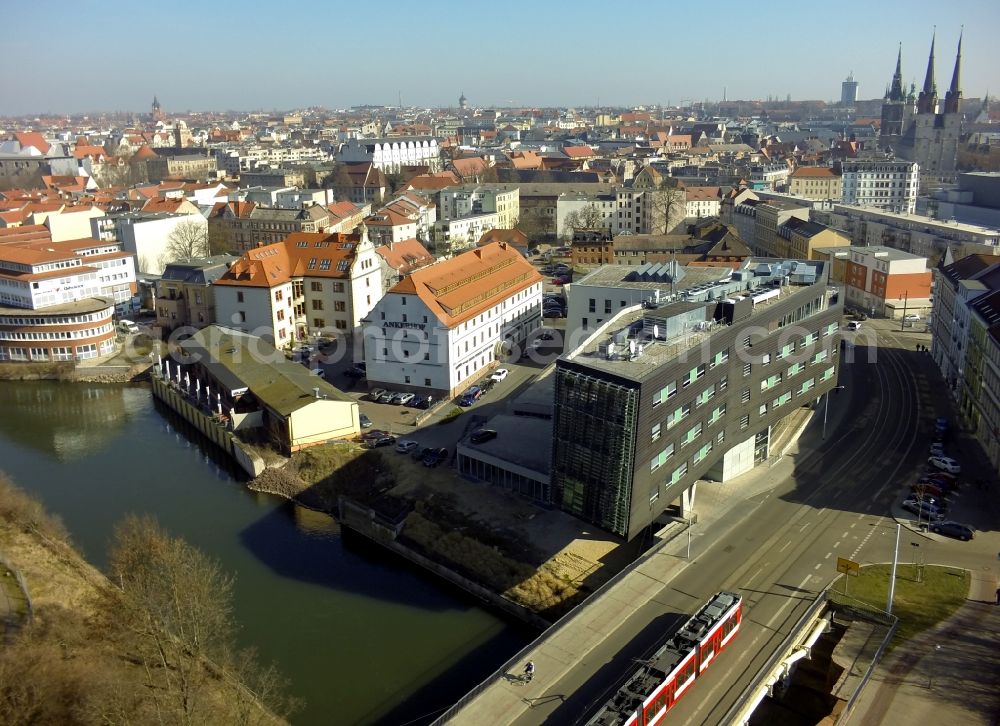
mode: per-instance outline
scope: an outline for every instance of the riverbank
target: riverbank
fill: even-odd
[[[0,650],[0,720],[6,723],[105,723],[110,720],[145,722],[185,716],[190,722],[239,721],[249,724],[282,724],[286,721],[268,710],[256,689],[264,682],[251,674],[270,673],[268,669],[258,670],[251,659],[241,659],[222,667],[203,652],[190,648],[182,636],[159,627],[157,614],[128,608],[136,604],[127,587],[115,587],[76,551],[59,519],[49,516],[38,502],[0,475],[0,557],[17,579],[31,608],[26,612],[8,614],[4,648]],[[188,608],[191,592],[163,593],[176,608],[175,616],[184,617],[197,611]],[[181,552],[195,550],[177,539],[167,546]],[[134,564],[153,572],[157,565],[141,557]],[[266,693],[269,703],[282,703],[282,695]],[[184,574],[198,565],[196,556],[181,570]],[[197,618],[215,617],[202,609]]]
[[[136,364],[116,364],[111,362],[100,365],[79,365],[71,362],[35,363],[28,362],[18,363],[0,363],[0,381],[50,381],[92,383],[130,383],[149,379],[150,361],[144,361]]]
[[[584,538],[572,528],[579,526],[562,513],[543,510],[522,498],[495,488],[477,485],[458,478],[450,468],[425,468],[417,461],[386,448],[369,450],[351,442],[314,447],[296,454],[286,466],[268,469],[248,484],[250,489],[277,495],[338,518],[340,524],[478,597],[536,627],[544,627],[565,614],[631,559],[631,555],[608,557],[609,552],[622,549],[618,541],[596,537]],[[539,545],[539,530],[553,534],[549,542]]]

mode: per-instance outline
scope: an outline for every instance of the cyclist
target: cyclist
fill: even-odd
[[[525,665],[524,672],[525,679],[530,682],[532,680],[535,668],[533,661],[527,661],[529,662]]]

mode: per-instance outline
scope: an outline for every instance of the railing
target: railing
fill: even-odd
[[[675,538],[671,537],[663,540],[649,550],[627,568],[618,573],[591,594],[570,613],[545,630],[537,639],[523,648],[483,681],[471,690],[433,722],[432,726],[446,723],[455,716],[470,702],[507,673],[530,652],[539,647],[573,621],[577,615],[583,612],[585,608],[592,605],[618,583],[654,556],[666,545]],[[683,528],[675,532],[675,537],[687,529]]]

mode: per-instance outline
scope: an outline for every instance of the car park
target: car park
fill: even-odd
[[[497,437],[497,432],[492,429],[479,429],[472,432],[470,439],[471,443],[478,444],[491,440]]]
[[[448,459],[448,448],[441,448],[436,448],[422,460],[423,465],[429,467],[434,467]]]
[[[958,462],[952,458],[940,456],[930,456],[927,463],[936,468],[953,474],[957,474],[961,472],[961,468]]]
[[[398,453],[409,453],[418,448],[420,444],[416,441],[411,439],[399,439],[396,444],[395,449]]]
[[[471,386],[462,393],[458,401],[459,405],[466,407],[471,406],[482,396],[483,390],[478,386]]]
[[[505,368],[499,368],[493,372],[490,377],[494,382],[500,382],[504,380],[509,374],[509,370]]]
[[[943,520],[945,515],[939,508],[929,504],[923,503],[916,499],[908,498],[902,503],[901,507],[905,510],[917,515],[918,517],[930,520]]]
[[[935,522],[930,525],[930,531],[936,533],[962,540],[963,541],[968,541],[974,538],[975,534],[972,527],[953,521],[945,521]]]
[[[391,435],[385,435],[380,437],[367,439],[362,443],[362,447],[372,449],[391,445],[396,442],[396,438]]]
[[[373,424],[370,418],[364,413],[360,413],[359,418],[361,428],[370,428]]]
[[[386,393],[386,390],[381,388],[375,388],[370,391],[368,395],[370,400],[374,402],[378,402],[382,395]]]

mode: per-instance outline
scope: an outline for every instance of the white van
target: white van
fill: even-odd
[[[137,324],[129,320],[123,319],[119,321],[118,326],[119,331],[124,334],[136,334],[139,332],[139,328]]]
[[[861,322],[855,321],[850,321],[847,326],[847,331],[855,331],[860,330],[862,326]]]

